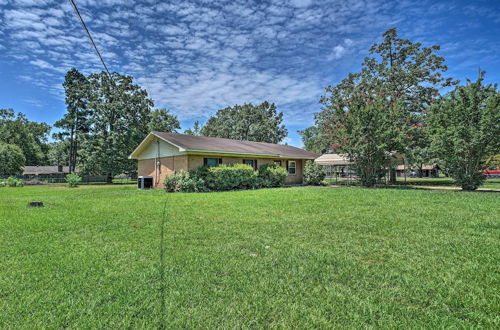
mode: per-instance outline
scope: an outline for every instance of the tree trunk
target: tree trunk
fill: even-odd
[[[113,178],[112,173],[107,173],[107,180],[106,180],[108,184],[112,184],[113,183],[112,180]]]
[[[392,184],[396,184],[396,170],[393,168],[390,169],[389,183]]]

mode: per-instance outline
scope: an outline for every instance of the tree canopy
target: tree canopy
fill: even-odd
[[[370,49],[370,56],[366,57],[359,72],[350,74],[337,85],[326,87],[326,94],[319,100],[323,105],[322,111],[315,115],[316,125],[320,133],[315,142],[318,146],[327,145],[330,152],[336,149],[350,154],[352,161],[356,159],[343,142],[347,140],[352,141],[366,141],[370,148],[377,151],[378,159],[372,163],[378,164],[380,173],[385,167],[384,152],[398,152],[408,153],[414,162],[423,162],[422,156],[426,155],[429,142],[425,137],[425,133],[421,130],[417,143],[401,143],[401,137],[407,137],[417,133],[415,127],[421,128],[425,124],[428,109],[439,93],[439,89],[456,84],[457,82],[443,76],[447,69],[443,57],[436,54],[440,47],[436,45],[424,48],[420,42],[415,43],[398,37],[397,30],[393,28],[385,32],[381,43],[375,43]],[[387,122],[386,118],[388,106],[398,110],[398,118]],[[408,148],[419,147],[421,152],[410,153]],[[384,121],[384,128],[376,127]],[[366,168],[369,172],[374,173],[374,169]],[[363,162],[367,167],[369,162]],[[366,170],[359,168],[360,172]],[[367,181],[370,185],[372,180]]]
[[[500,95],[496,85],[483,85],[485,72],[481,72],[476,82],[467,81],[466,85],[457,87],[451,92],[443,97],[442,101],[433,105],[430,114],[430,126],[433,137],[432,142],[433,150],[439,161],[440,166],[446,170],[464,190],[476,190],[485,178],[482,172],[487,166],[488,158],[500,152]]]
[[[157,131],[173,133],[180,129],[180,125],[179,121],[176,116],[169,113],[169,110],[163,108],[161,109],[156,109],[149,113],[148,131]]]
[[[325,153],[328,147],[324,142],[322,138],[321,133],[318,127],[314,126],[311,126],[299,131],[298,132],[302,139],[304,149],[312,152],[319,153]]]
[[[46,161],[47,145],[48,136],[50,131],[50,126],[45,123],[41,123],[28,120],[26,116],[20,112],[16,115],[13,109],[0,109],[0,142],[13,145],[17,145],[21,150],[24,156],[27,165],[44,165]]]
[[[20,147],[16,145],[8,144],[0,142],[0,175],[17,175],[22,174],[25,163],[25,157]]]
[[[201,130],[201,134],[205,136],[218,137],[232,139],[240,139],[248,141],[275,143],[281,142],[288,134],[287,130],[283,124],[283,112],[277,112],[275,104],[266,101],[261,104],[256,106],[251,104],[237,105],[216,111],[218,112],[208,120]]]
[[[154,103],[149,97],[146,90],[135,84],[132,77],[114,72],[110,76],[105,72],[98,73],[85,76],[73,68],[67,73],[64,85],[66,96],[67,112],[55,125],[61,130],[56,136],[60,144],[54,144],[51,149],[51,162],[57,162],[66,157],[73,166],[78,166],[83,173],[94,174],[108,174],[109,181],[115,175],[134,170],[136,166],[134,161],[128,160],[128,156],[150,131],[176,132],[181,127],[178,118],[166,109],[159,109],[153,110]]]

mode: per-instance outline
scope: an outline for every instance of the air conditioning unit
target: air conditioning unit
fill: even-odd
[[[151,176],[139,176],[138,179],[138,188],[141,189],[149,189],[153,188],[153,177]]]

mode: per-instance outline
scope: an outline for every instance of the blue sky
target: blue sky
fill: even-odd
[[[194,120],[204,121],[219,108],[250,102],[257,103],[266,100],[276,103],[285,116],[285,123],[289,131],[288,143],[301,147],[300,138],[296,131],[313,124],[313,114],[320,110],[319,99],[327,85],[336,83],[352,71],[357,71],[370,46],[387,29],[396,26],[401,36],[427,45],[438,44],[449,68],[448,75],[463,81],[467,77],[476,78],[478,66],[487,71],[487,82],[500,82],[500,0],[476,1],[440,1],[334,0],[222,1],[76,0],[85,19],[110,69],[134,77],[139,84],[148,90],[157,107],[166,107],[179,117],[184,129],[192,125]],[[66,71],[74,67],[86,74],[103,70],[68,2],[59,0],[0,0],[0,108],[11,108],[26,113],[30,119],[51,124],[61,117],[65,110],[62,82]]]

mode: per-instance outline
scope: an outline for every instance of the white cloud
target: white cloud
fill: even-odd
[[[285,110],[286,121],[298,123],[311,120],[313,112],[319,109],[318,100],[325,86],[332,83],[332,72],[340,66],[357,65],[368,48],[385,29],[405,20],[408,12],[425,18],[414,25],[426,27],[419,29],[415,28],[409,32],[428,34],[433,24],[440,24],[435,20],[425,19],[426,8],[412,1],[403,1],[391,3],[380,0],[277,0],[262,2],[239,0],[166,2],[143,0],[82,0],[78,3],[98,46],[111,70],[132,75],[147,88],[157,105],[169,107],[182,118],[204,117],[219,108],[238,103],[269,101],[277,103],[279,109]],[[22,64],[19,76],[30,76],[30,82],[61,96],[61,84],[65,70],[75,67],[85,73],[101,71],[102,67],[68,2],[55,0],[15,0],[6,5],[5,0],[0,0],[0,43],[2,48],[2,60]],[[435,12],[445,11],[450,8],[436,7]]]
[[[329,59],[340,59],[345,54],[346,50],[342,45],[338,45],[333,48],[333,52],[330,54]]]

